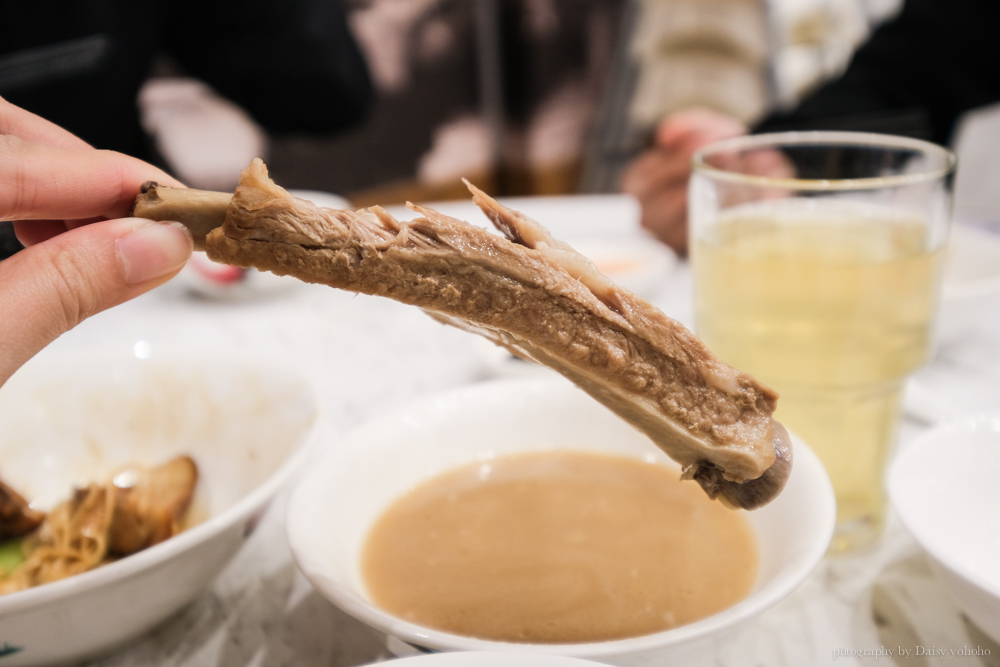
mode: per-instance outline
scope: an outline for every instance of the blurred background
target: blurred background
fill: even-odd
[[[169,48],[170,29],[157,30],[132,76],[143,77],[135,99],[145,140],[142,157],[156,161],[193,187],[230,190],[252,156],[264,156],[276,181],[287,187],[338,193],[359,206],[463,197],[462,175],[501,196],[617,191],[624,165],[649,144],[656,124],[666,113],[691,106],[707,106],[752,124],[772,111],[791,108],[820,83],[838,75],[874,28],[900,10],[901,0],[446,0],[343,0],[338,9],[367,69],[372,91],[368,102],[343,102],[352,111],[331,124],[276,122],[244,100],[289,95],[305,114],[313,104],[310,95],[330,95],[325,78],[301,76],[286,90],[274,85],[274,73],[261,74],[258,85],[229,86],[230,77],[202,75],[199,59],[214,56],[201,37],[184,48]],[[65,17],[63,23],[25,43],[13,38],[0,47],[0,95],[46,116],[46,107],[32,108],[37,91],[117,56],[105,25]],[[965,141],[979,176],[992,173],[982,142]],[[963,189],[989,199],[990,188],[967,188],[959,181],[960,200],[973,209],[1000,209],[994,202],[962,199]],[[101,7],[122,24],[115,2],[73,3]],[[233,13],[219,1],[221,32]],[[42,1],[37,11],[66,15],[66,9],[45,8]],[[246,58],[246,70],[257,68],[259,58]],[[76,131],[101,148],[101,140]]]

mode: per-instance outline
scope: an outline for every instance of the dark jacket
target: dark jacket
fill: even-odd
[[[2,0],[0,8],[0,96],[66,128],[98,148],[107,148],[149,159],[151,150],[140,125],[136,96],[157,55],[167,55],[188,74],[203,80],[223,95],[242,106],[271,133],[330,133],[361,118],[371,100],[372,90],[365,63],[348,30],[344,10],[336,0],[144,0]]]
[[[1000,33],[1000,8],[995,0],[907,0],[900,14],[895,20],[881,26],[857,52],[844,74],[807,97],[793,112],[770,116],[756,128],[757,132],[793,129],[832,129],[874,131],[913,136],[945,144],[949,142],[957,120],[964,111],[1000,100],[1000,54],[996,46]]]

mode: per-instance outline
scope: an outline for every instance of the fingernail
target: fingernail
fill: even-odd
[[[189,257],[194,246],[189,230],[178,222],[155,222],[136,219],[132,231],[116,240],[116,253],[126,282],[132,285],[137,285],[169,274],[179,269]]]

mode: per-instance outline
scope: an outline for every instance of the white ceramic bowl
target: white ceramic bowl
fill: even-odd
[[[671,658],[691,666],[704,656],[707,644],[731,641],[739,624],[764,610],[794,590],[822,559],[833,531],[835,507],[831,485],[817,457],[796,438],[794,470],[783,494],[768,506],[747,515],[759,538],[761,562],[758,581],[750,596],[720,613],[688,625],[643,637],[596,643],[546,645],[505,643],[459,636],[409,623],[380,610],[369,601],[359,571],[359,555],[370,526],[390,503],[412,487],[441,472],[469,462],[487,460],[506,453],[558,449],[610,452],[675,466],[649,440],[564,379],[515,379],[475,385],[406,407],[394,408],[344,439],[307,473],[291,497],[287,522],[290,545],[300,569],[325,597],[363,622],[406,643],[435,650],[460,651],[512,651],[566,655],[626,666]]]
[[[902,521],[931,558],[931,563],[958,605],[977,626],[1000,642],[1000,495],[997,491],[997,480],[1000,476],[1000,415],[972,417],[951,422],[935,428],[917,439],[901,452],[890,468],[888,486],[890,498]]]
[[[163,543],[90,572],[0,598],[0,646],[4,667],[83,659],[108,651],[156,625],[199,595],[246,540],[269,501],[305,454],[318,413],[311,387],[297,375],[261,362],[257,356],[152,348],[142,342],[133,349],[115,350],[83,348],[38,356],[16,373],[0,390],[0,476],[29,499],[47,509],[70,495],[74,484],[105,480],[115,470],[128,463],[158,463],[180,453],[189,453],[199,465],[200,478],[192,508],[205,521]]]
[[[451,653],[436,653],[416,656],[394,660],[390,663],[391,667],[601,667],[599,663],[556,655],[483,652],[455,652]]]

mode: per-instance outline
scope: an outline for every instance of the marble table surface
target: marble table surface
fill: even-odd
[[[428,393],[515,372],[545,372],[510,363],[480,339],[436,323],[416,309],[382,300],[294,282],[275,286],[257,298],[223,299],[192,296],[183,284],[170,284],[140,299],[96,317],[61,339],[53,347],[188,340],[292,357],[316,383],[334,434],[344,433],[382,410]],[[850,650],[905,647],[912,651],[908,658],[881,658],[882,664],[1000,666],[1000,647],[965,619],[954,606],[917,546],[892,516],[881,541],[868,551],[826,559],[798,591],[747,625],[732,647],[708,658],[710,663],[735,666],[856,665],[876,660],[842,655]],[[254,534],[212,587],[181,613],[119,651],[90,664],[111,667],[142,664],[202,667],[266,666],[345,667],[388,659],[384,638],[343,613],[319,595],[295,568],[283,532],[287,488],[275,501]],[[1000,397],[1000,308],[994,303],[963,336],[938,349],[928,366],[918,374],[923,400],[950,402],[952,411],[979,411],[998,405]],[[650,298],[673,317],[691,324],[690,269],[680,262]],[[915,654],[917,646],[944,648],[981,647],[989,656],[941,658]],[[931,425],[926,411],[914,410],[901,427],[900,448]]]

